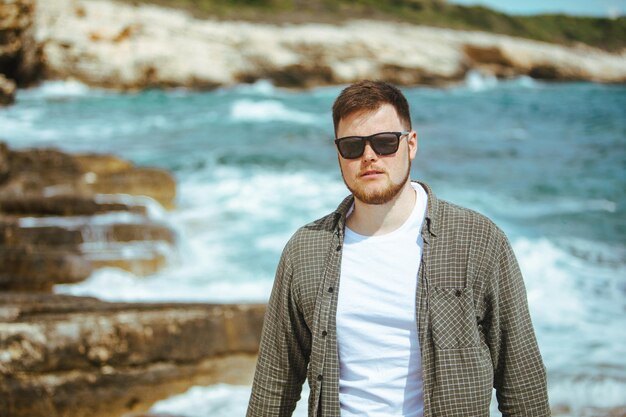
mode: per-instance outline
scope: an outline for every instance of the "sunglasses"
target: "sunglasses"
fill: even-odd
[[[371,147],[377,155],[389,155],[394,154],[398,150],[401,137],[408,135],[410,131],[402,132],[384,132],[378,133],[368,136],[351,136],[335,139],[335,143],[341,156],[346,159],[353,159],[361,157],[364,153],[366,141]]]

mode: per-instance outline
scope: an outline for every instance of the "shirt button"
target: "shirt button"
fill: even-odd
[[[317,380],[320,381],[324,380],[323,379],[323,377],[321,374],[317,376]]]
[[[323,332],[322,330],[322,336],[325,337],[326,337],[328,333],[325,329]]]
[[[340,251],[341,250],[341,246],[339,244],[336,248],[336,251]]]
[[[462,291],[460,290],[456,290],[455,293],[456,296],[459,297],[462,295]]]
[[[329,293],[333,293],[334,289],[333,287],[329,287],[328,290]]]

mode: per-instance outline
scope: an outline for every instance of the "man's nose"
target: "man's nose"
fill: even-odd
[[[371,144],[368,139],[365,143],[365,145],[363,155],[363,159],[368,160],[375,160],[379,157],[378,156],[371,146]]]

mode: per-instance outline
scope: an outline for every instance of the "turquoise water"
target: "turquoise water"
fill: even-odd
[[[462,86],[446,89],[406,88],[420,147],[411,174],[429,183],[440,197],[477,210],[491,217],[509,236],[525,276],[531,312],[549,374],[551,405],[568,407],[571,415],[583,415],[589,407],[626,407],[626,87],[580,83],[546,84],[523,78],[503,83],[472,77]],[[113,152],[142,165],[153,165],[172,170],[179,183],[177,209],[164,217],[181,236],[170,267],[153,276],[141,279],[114,269],[97,271],[88,281],[77,285],[55,287],[57,292],[94,295],[110,300],[263,301],[268,298],[275,267],[282,247],[297,227],[332,210],[346,194],[337,166],[329,108],[341,87],[296,91],[282,90],[262,82],[252,85],[201,93],[182,91],[150,91],[134,94],[114,94],[71,83],[48,83],[36,89],[20,92],[16,106],[0,110],[0,136],[12,147],[52,146],[70,151]],[[196,409],[219,415],[237,415],[246,389],[218,386],[205,398],[222,398],[184,411],[191,417]],[[193,403],[190,396],[182,404]]]

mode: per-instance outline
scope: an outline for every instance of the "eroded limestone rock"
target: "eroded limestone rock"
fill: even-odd
[[[153,402],[184,390],[193,385],[222,382],[250,384],[265,307],[261,305],[147,304],[106,303],[92,298],[40,294],[0,293],[0,409],[4,415],[13,417],[100,416],[118,416],[124,413],[146,410]]]

